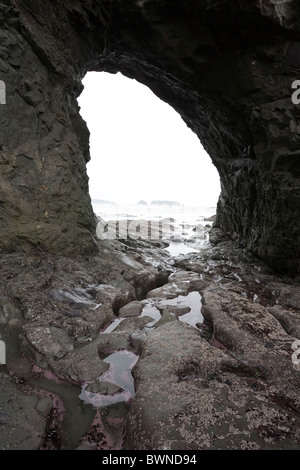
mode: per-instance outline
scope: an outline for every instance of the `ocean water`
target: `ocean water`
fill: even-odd
[[[92,203],[95,214],[100,218],[97,230],[97,234],[99,238],[112,239],[120,239],[129,237],[135,239],[140,239],[161,240],[168,244],[166,248],[172,256],[177,256],[181,254],[186,254],[201,249],[208,241],[208,233],[213,221],[209,219],[216,214],[216,206],[201,207],[176,204],[150,204],[146,205],[136,204],[127,204],[107,203],[93,200]]]
[[[162,218],[170,217],[191,223],[203,220],[216,214],[216,206],[204,207],[181,205],[160,204],[155,205],[151,204],[145,205],[135,204],[107,203],[97,202],[97,200],[92,200],[92,203],[95,213],[105,220],[110,220],[115,218],[119,220],[131,218],[141,219],[144,218],[150,220],[156,220]]]

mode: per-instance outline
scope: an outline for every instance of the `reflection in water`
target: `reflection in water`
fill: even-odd
[[[110,363],[110,368],[100,377],[93,382],[107,382],[119,386],[121,391],[111,395],[106,395],[102,393],[94,393],[87,390],[88,382],[83,386],[79,398],[85,403],[93,406],[96,410],[96,416],[88,433],[82,438],[79,449],[86,449],[93,445],[98,450],[118,450],[122,449],[125,435],[125,426],[127,414],[129,410],[129,405],[135,395],[134,382],[131,371],[138,360],[138,356],[133,353],[126,350],[121,350],[107,353],[103,361]]]
[[[169,246],[166,249],[170,254],[172,257],[176,257],[180,255],[183,255],[199,251],[200,250],[196,248],[198,247],[192,247],[183,242],[170,242]]]
[[[187,313],[181,316],[179,316],[179,320],[189,324],[194,327],[198,327],[196,325],[203,322],[203,317],[201,313],[201,297],[200,293],[195,291],[196,292],[191,292],[186,296],[178,296],[177,298],[165,301],[164,302],[169,305],[188,306],[191,310]]]
[[[108,327],[107,327],[100,333],[105,334],[110,333],[114,331],[124,319],[125,318],[117,318],[111,322]]]
[[[99,393],[94,393],[87,390],[89,383],[87,383],[83,386],[80,397],[85,403],[90,404],[97,408],[102,408],[120,402],[129,403],[135,395],[134,382],[131,372],[132,369],[138,361],[138,356],[131,352],[125,350],[121,350],[112,353],[105,358],[104,362],[110,363],[110,368],[100,377],[96,381],[110,382],[119,386],[123,391],[120,392],[113,395],[106,395]]]
[[[159,308],[167,307],[171,314],[172,312],[172,306],[177,307],[189,307],[190,311],[187,313],[179,316],[178,319],[183,322],[187,323],[193,327],[198,328],[199,323],[203,323],[203,317],[201,313],[201,307],[202,305],[200,292],[194,291],[185,296],[180,295],[173,299],[157,300],[150,299],[144,301],[144,307],[141,316],[145,316],[146,315],[152,317],[154,321],[146,325],[146,327],[154,327],[156,323],[160,320],[161,316]],[[174,311],[176,310],[174,307]]]

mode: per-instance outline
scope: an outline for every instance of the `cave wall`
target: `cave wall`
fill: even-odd
[[[0,0],[0,79],[6,83],[6,105],[0,105],[0,247],[2,251],[35,248],[68,254],[90,254],[96,252],[95,221],[88,192],[88,182],[85,166],[89,158],[89,132],[80,116],[76,99],[82,90],[81,80],[87,71],[120,72],[147,85],[162,99],[174,107],[200,139],[220,174],[222,191],[218,205],[217,224],[237,240],[276,269],[293,273],[299,272],[299,216],[300,196],[299,173],[300,138],[300,107],[292,103],[292,82],[297,79],[300,62],[300,37],[299,6],[297,1],[247,0],[232,1],[186,0],[176,3],[169,0],[44,1],[40,0]]]

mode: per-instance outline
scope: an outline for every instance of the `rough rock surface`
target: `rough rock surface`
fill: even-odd
[[[53,404],[50,396],[43,395],[39,396],[27,390],[22,391],[18,388],[13,379],[6,374],[0,371],[0,397],[6,396],[6,400],[1,400],[0,421],[0,450],[29,450],[37,450],[41,448],[43,443],[46,425],[44,417],[50,415],[53,408]]]
[[[78,257],[74,259],[59,256],[8,254],[1,256],[0,337],[6,344],[7,365],[0,365],[0,449],[145,449],[149,450],[254,449],[300,449],[299,396],[300,375],[299,362],[300,318],[299,279],[280,275],[223,237],[215,247],[207,245],[199,252],[171,259],[162,249],[137,241],[135,248],[122,242],[105,243],[107,257]],[[143,301],[136,300],[138,281],[143,278],[145,292]],[[121,317],[118,313],[134,309],[136,315]],[[195,306],[190,300],[194,292],[200,297]],[[189,317],[192,311],[199,319],[191,323]],[[155,268],[149,264],[149,252],[155,260]],[[129,371],[133,367],[133,382]]]
[[[300,312],[300,301],[291,307],[284,293],[286,289],[298,291],[299,282],[284,278],[279,280],[271,270],[233,248],[231,242],[222,242],[213,250],[204,250],[199,254],[183,256],[177,259],[177,267],[188,269],[191,277],[196,271],[206,279],[201,288],[203,323],[199,322],[197,329],[171,318],[167,324],[158,322],[138,343],[140,358],[133,372],[136,382],[136,396],[128,415],[126,449],[192,450],[213,449],[217,450],[240,449],[254,450],[263,449],[298,449],[300,444],[299,425],[299,393],[300,377],[299,362],[293,361],[294,342],[299,338]],[[168,287],[172,290],[172,274],[163,289],[167,292]],[[177,271],[175,275],[184,282],[185,276],[183,271]],[[277,292],[271,289],[273,284],[278,286]]]
[[[299,272],[299,166],[300,144],[299,108],[291,101],[293,81],[299,79],[300,52],[299,1],[194,0],[140,0],[95,2],[91,0],[0,0],[0,81],[6,84],[6,105],[0,103],[0,340],[5,342],[7,361],[0,366],[0,449],[14,449],[292,449],[300,449],[299,356],[300,323]],[[222,188],[211,244],[196,254],[170,259],[162,247],[140,242],[107,242],[95,240],[96,224],[88,191],[89,132],[79,113],[77,99],[82,89],[81,79],[91,71],[120,72],[149,86],[161,98],[174,107],[205,146],[219,172]],[[186,299],[195,292],[201,300],[196,309],[200,320],[192,327],[185,315],[195,314]],[[134,316],[127,317],[134,301]]]
[[[143,307],[141,302],[139,301],[133,301],[126,305],[121,308],[119,312],[119,316],[122,317],[127,317],[138,316],[141,314],[142,310]]]
[[[94,238],[96,225],[88,193],[88,183],[85,166],[89,158],[89,133],[80,116],[76,99],[82,90],[81,79],[88,70],[120,72],[149,86],[158,96],[172,105],[201,140],[220,174],[222,188],[216,223],[253,252],[277,269],[292,273],[299,272],[299,108],[291,102],[292,84],[296,79],[300,62],[299,31],[299,5],[297,0],[285,1],[197,1],[185,0],[175,5],[169,0],[156,0],[119,2],[109,1],[98,2],[82,1],[2,0],[0,4],[1,25],[0,78],[6,85],[6,105],[0,105],[0,162],[1,166],[0,219],[0,247],[3,252],[33,247],[61,254],[92,254],[98,250]]]
[[[110,365],[102,357],[105,351],[131,350],[130,334],[150,322],[151,318],[125,318],[123,328],[104,335],[107,326],[117,319],[116,315],[123,306],[132,303],[140,289],[141,281],[146,292],[161,285],[161,278],[170,274],[162,267],[154,269],[149,263],[149,259],[142,264],[128,255],[129,249],[125,244],[102,245],[103,256],[71,258],[38,253],[28,256],[20,253],[2,255],[0,262],[0,340],[6,343],[6,364],[0,366],[0,449],[72,449],[85,447],[86,442],[102,449],[120,448],[123,442],[123,430],[128,410],[127,403],[132,397],[125,394],[123,403],[111,407],[107,406],[101,417],[91,404],[84,405],[79,397],[83,386],[87,384],[87,389],[98,396],[114,395],[123,392],[122,387],[106,379],[97,382],[98,378],[110,372]],[[138,325],[131,324],[130,320],[138,320]],[[136,258],[142,259],[137,252]]]

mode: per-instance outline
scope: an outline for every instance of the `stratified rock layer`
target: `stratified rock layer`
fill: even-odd
[[[98,250],[95,241],[95,222],[88,192],[88,182],[85,165],[89,158],[88,131],[80,116],[76,99],[82,89],[81,80],[87,71],[118,71],[147,85],[161,98],[173,106],[201,140],[220,174],[222,191],[218,206],[217,225],[277,269],[294,273],[299,271],[299,158],[300,152],[299,107],[291,102],[292,84],[296,78],[300,62],[299,21],[299,5],[297,1],[270,2],[186,0],[178,3],[162,0],[116,2],[107,0],[102,2],[83,1],[1,0],[0,80],[6,83],[7,105],[0,105],[0,160],[1,168],[0,201],[0,246],[2,250],[14,251],[32,246],[48,251],[66,254],[91,254]]]

